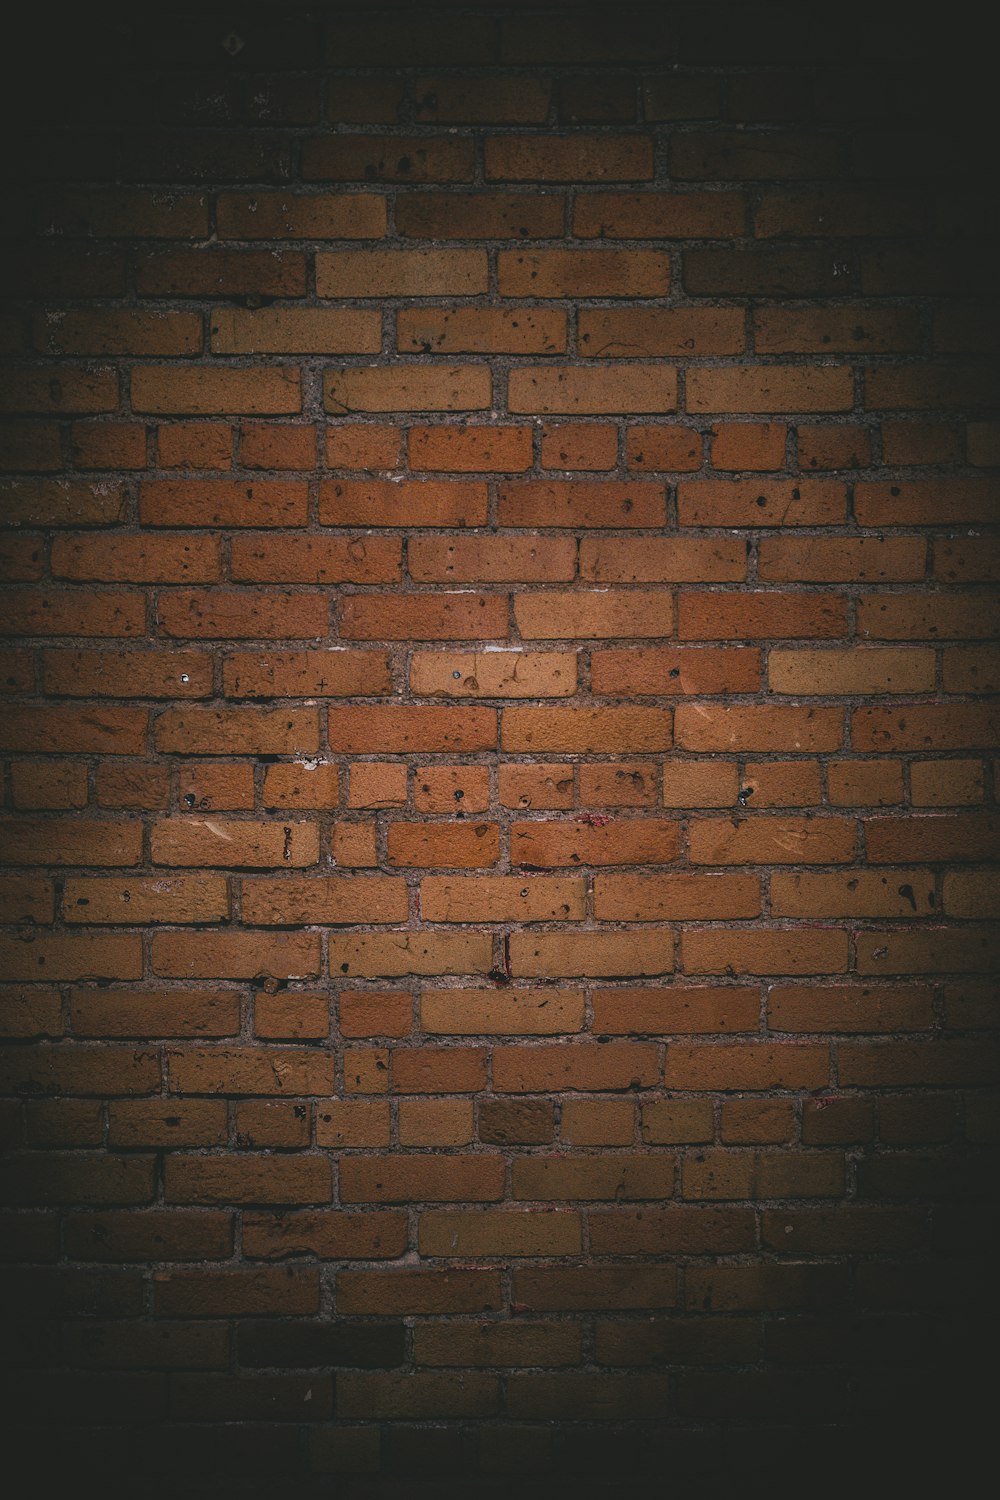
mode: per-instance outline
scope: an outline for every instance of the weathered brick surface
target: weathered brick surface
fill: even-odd
[[[865,1488],[858,1443],[882,1437],[881,1493],[904,1493],[898,1454],[965,1453],[991,1418],[974,1400],[992,1294],[987,1239],[995,1215],[1000,717],[996,240],[979,39],[945,12],[930,25],[838,9],[510,0],[134,8],[12,32],[0,320],[0,1033],[0,1229],[12,1366],[5,1408],[44,1495],[86,1475],[112,1493],[382,1497],[620,1496],[638,1479],[694,1496],[824,1487],[829,1452],[842,1487]]]

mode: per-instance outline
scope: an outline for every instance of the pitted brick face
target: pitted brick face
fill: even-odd
[[[85,1475],[118,1492],[397,1500],[619,1496],[635,1483],[706,1498],[788,1480],[817,1493],[819,1464],[896,1494],[990,1431],[974,1378],[992,1297],[987,1228],[995,1208],[1000,701],[995,219],[977,39],[948,24],[756,6],[509,0],[303,4],[266,18],[255,6],[139,8],[13,43],[0,336],[0,1122],[0,1222],[13,1356],[5,1410],[41,1493]]]

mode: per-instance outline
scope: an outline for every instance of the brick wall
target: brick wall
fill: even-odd
[[[916,1457],[975,1433],[975,1340],[992,1303],[987,1254],[996,1072],[997,710],[996,363],[995,240],[974,57],[940,61],[941,39],[875,13],[812,18],[764,8],[462,4],[448,8],[289,7],[279,22],[182,6],[34,36],[12,49],[16,169],[3,258],[3,730],[2,1000],[3,1248],[15,1358],[5,1408],[43,1481],[61,1470],[140,1490],[375,1496],[622,1492],[623,1472],[709,1483],[802,1462],[877,1438]]]

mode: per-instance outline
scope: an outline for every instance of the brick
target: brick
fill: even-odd
[[[800,467],[810,469],[829,470],[863,468],[871,463],[871,435],[868,429],[845,424],[826,427],[812,427],[800,426],[798,430],[798,450]]]
[[[560,135],[549,134],[543,137],[510,135],[487,137],[485,149],[485,168],[487,181],[649,181],[653,175],[652,138],[636,136]]]
[[[338,1011],[341,1032],[345,1037],[388,1036],[404,1036],[411,1030],[413,1000],[409,994],[393,991],[375,992],[359,991],[341,994]]]
[[[569,414],[658,413],[673,412],[677,406],[677,372],[670,367],[636,365],[604,369],[563,366],[536,367],[526,366],[512,369],[508,378],[508,408],[512,413]]]
[[[834,582],[849,581],[900,582],[923,578],[926,562],[926,549],[922,538],[904,536],[849,538],[842,537],[768,536],[761,538],[758,547],[758,578],[768,582]]]
[[[571,878],[549,878],[519,879],[515,876],[481,877],[474,880],[456,879],[448,877],[427,877],[421,883],[421,913],[426,920],[450,922],[579,920],[584,917],[585,889],[583,880]]]
[[[842,524],[846,519],[846,489],[839,482],[807,480],[798,481],[772,480],[685,481],[678,485],[678,517],[680,524],[696,526],[809,526]]]
[[[19,479],[5,482],[0,488],[3,499],[3,526],[62,527],[67,526],[112,524],[122,521],[124,514],[124,494],[117,483],[104,484],[80,481],[41,479]]]
[[[222,193],[217,200],[217,222],[220,238],[245,240],[262,239],[270,240],[379,238],[385,233],[386,221],[385,199],[375,194],[312,193],[308,195],[295,195],[263,191],[250,194]]]
[[[327,651],[272,652],[264,653],[241,652],[226,656],[223,668],[224,692],[230,698],[271,698],[293,691],[302,696],[335,697],[392,693],[391,664],[385,652],[336,648]],[[292,753],[319,748],[316,736],[279,734],[280,715],[269,714],[269,720],[275,727],[271,734],[280,740],[279,752]],[[239,743],[238,720],[229,720],[224,741],[228,749],[235,751]],[[291,711],[290,726],[309,723],[308,711]],[[182,748],[177,745],[160,748]]]
[[[335,1100],[318,1107],[316,1117],[316,1143],[323,1147],[388,1147],[390,1143],[390,1123],[388,1103],[384,1101],[351,1099],[353,1100]]]
[[[5,819],[2,824],[2,864],[55,864],[65,866],[136,866],[141,860],[141,828],[105,820]]]
[[[338,1408],[345,1416],[408,1419],[446,1418],[482,1418],[497,1414],[500,1408],[499,1382],[495,1376],[471,1373],[460,1376],[422,1372],[415,1374],[367,1374],[352,1372],[340,1376],[338,1382]]]
[[[319,514],[321,524],[332,526],[449,526],[480,525],[486,520],[487,498],[485,483],[470,481],[441,481],[423,480],[394,484],[390,481],[371,480],[361,481],[338,480],[321,484]],[[366,547],[378,539],[370,538],[361,545]]]
[[[774,875],[771,881],[772,910],[776,916],[810,917],[876,917],[932,915],[936,904],[933,876],[930,871],[904,868],[890,871],[868,871],[855,873]]]
[[[117,372],[111,369],[95,369],[91,371],[69,367],[48,366],[40,370],[10,367],[7,375],[0,385],[0,412],[33,414],[100,413],[116,411],[118,405],[119,384]]]
[[[580,1031],[583,1025],[583,997],[579,991],[518,990],[504,993],[468,990],[426,991],[421,1002],[421,1016],[424,1029],[432,1033],[464,1035],[547,1035]]]
[[[269,414],[298,413],[301,409],[301,396],[298,370],[278,368],[251,371],[205,367],[147,366],[136,367],[132,375],[132,405],[136,412],[158,414],[199,414],[234,413]]]
[[[105,1044],[98,1047],[75,1046],[67,1047],[43,1042],[33,1046],[9,1050],[3,1061],[2,1076],[6,1093],[34,1095],[46,1094],[82,1096],[111,1094],[140,1096],[153,1093],[160,1088],[160,1062],[155,1050],[138,1050],[126,1046],[116,1047]]]
[[[318,829],[310,823],[250,822],[239,820],[218,821],[189,818],[157,822],[152,829],[152,858],[154,863],[163,865],[216,866],[228,858],[242,866],[271,867],[311,865],[318,860]]]
[[[66,881],[63,892],[64,919],[70,922],[140,925],[160,922],[181,923],[225,921],[230,917],[226,880],[209,878],[147,879],[123,880],[71,878]]]
[[[445,1098],[441,1099],[415,1099],[401,1100],[399,1104],[399,1139],[402,1146],[461,1146],[470,1144],[474,1139],[473,1105],[471,1100]]]
[[[504,596],[459,592],[450,595],[436,592],[396,597],[391,615],[387,618],[383,596],[355,594],[342,601],[340,612],[340,634],[343,639],[354,640],[392,639],[411,640],[504,639],[508,632],[508,602]]]
[[[632,1201],[669,1197],[672,1193],[674,1157],[661,1153],[631,1153],[601,1158],[582,1156],[545,1157],[541,1156],[521,1157],[516,1160],[513,1172],[513,1192],[515,1198],[530,1200]]]
[[[470,136],[404,137],[392,136],[339,134],[308,138],[302,142],[302,176],[305,181],[428,182],[467,182],[472,180],[474,159],[473,142]]]
[[[209,697],[211,692],[211,657],[196,651],[131,652],[115,651],[46,651],[41,660],[46,690],[59,696],[76,697]],[[138,752],[143,748],[140,738],[135,747]]]
[[[853,388],[850,369],[840,367],[803,367],[791,365],[754,366],[711,369],[694,367],[687,376],[687,409],[693,413],[734,412],[758,413],[837,412],[850,410],[853,405]]]
[[[38,708],[12,707],[0,732],[0,746],[7,751],[64,753],[76,747],[77,752],[125,755],[141,753],[145,747],[148,719],[147,711],[140,709],[108,709],[98,718],[88,711],[71,706]]]
[[[612,481],[553,481],[513,481],[500,488],[499,515],[501,524],[509,526],[582,527],[648,527],[662,525],[665,517],[664,486],[643,481],[628,483]]]
[[[576,570],[576,541],[568,537],[524,537],[514,536],[437,538],[429,536],[413,536],[408,544],[408,566],[411,575],[416,582],[473,582],[493,583],[516,582],[555,582],[572,580]]]
[[[718,423],[712,430],[711,454],[713,467],[725,471],[753,470],[758,471],[776,470],[784,467],[788,427],[780,423]]]
[[[314,979],[319,975],[320,942],[314,934],[248,934],[235,933],[199,933],[192,937],[160,934],[153,936],[153,973],[165,978],[211,978],[253,979],[259,977]]]
[[[530,298],[535,297],[656,297],[665,295],[669,288],[669,258],[660,252],[600,250],[544,251],[518,251],[500,251],[498,258],[498,288],[501,296]]]
[[[368,249],[362,251],[346,251],[318,254],[316,266],[317,293],[320,297],[341,298],[463,296],[482,294],[487,290],[488,272],[486,253],[479,249],[457,250],[404,250],[376,251]],[[378,312],[367,315],[371,323],[372,343],[366,348],[347,347],[343,352],[374,352],[379,348],[380,318]],[[359,313],[353,312],[346,316],[358,319]]]
[[[928,408],[954,409],[970,405],[977,406],[993,401],[991,372],[988,368],[972,363],[959,366],[949,362],[945,364],[909,364],[903,367],[884,366],[867,372],[865,379],[865,405],[870,408],[875,406],[906,411],[918,411]]]
[[[417,867],[481,868],[495,865],[499,857],[499,830],[497,825],[483,822],[465,825],[443,825],[431,823],[407,823],[397,822],[390,825],[388,836],[388,861],[392,866]]]
[[[602,807],[656,807],[658,800],[658,775],[656,767],[642,762],[617,761],[610,764],[585,765],[580,767],[580,800],[584,805]]]
[[[592,471],[608,470],[614,467],[617,459],[618,441],[616,428],[606,424],[574,423],[543,424],[541,448],[542,467],[553,469]]]
[[[156,722],[155,735],[156,748],[169,753],[234,754],[289,754],[313,752],[318,749],[319,720],[315,709],[270,710],[250,707],[218,710],[193,708],[164,709]]]
[[[596,192],[578,196],[575,205],[573,226],[575,234],[583,238],[596,237],[607,239],[658,239],[723,238],[742,235],[745,222],[745,200],[741,194],[696,192],[609,194]]]
[[[801,594],[749,590],[736,594],[682,592],[678,599],[678,637],[682,640],[744,640],[748,638],[843,638],[847,630],[845,601],[837,595]]]
[[[491,379],[488,369],[476,365],[441,367],[397,365],[392,367],[352,367],[327,373],[324,378],[324,403],[327,411],[340,416],[356,412],[482,410],[489,406],[491,397]]]
[[[519,593],[514,600],[515,620],[523,639],[591,638],[633,636],[642,637],[671,635],[673,622],[673,599],[668,591],[613,591],[607,590],[559,592],[549,590],[539,594]]]
[[[378,353],[381,343],[381,320],[378,312],[359,309],[267,309],[260,310],[220,309],[213,313],[210,326],[212,352],[218,354],[309,354]],[[319,295],[343,295],[323,289]]]
[[[501,730],[501,744],[504,750],[527,753],[600,753],[649,751],[669,748],[671,742],[671,718],[668,710],[641,707],[574,709],[560,707],[532,708],[503,708]]]
[[[144,601],[136,595],[112,590],[87,591],[84,595],[68,590],[51,589],[46,592],[25,590],[9,592],[5,600],[0,601],[0,635],[35,636],[136,637],[144,635]]]
[[[342,1202],[485,1202],[499,1200],[503,1189],[503,1163],[501,1157],[492,1154],[430,1157],[418,1155],[399,1155],[380,1163],[353,1157],[343,1159],[340,1169]]]
[[[677,1301],[674,1267],[627,1263],[622,1265],[611,1264],[589,1267],[527,1267],[514,1269],[514,1298],[536,1312],[641,1308],[646,1309],[673,1307]]]
[[[288,925],[321,922],[333,925],[355,922],[372,923],[405,921],[407,917],[406,888],[402,881],[381,875],[364,879],[335,877],[315,879],[279,880],[244,879],[242,886],[242,906],[245,920],[255,925]]]
[[[160,466],[165,468],[224,469],[229,468],[232,458],[232,437],[230,428],[226,423],[207,421],[165,423],[157,429],[157,452]]]
[[[761,751],[805,751],[836,750],[843,744],[843,714],[840,708],[787,707],[779,705],[716,706],[707,711],[702,705],[679,704],[675,712],[675,741],[680,748],[698,751],[748,750]],[[781,686],[771,683],[773,690],[782,691]],[[787,653],[773,653],[781,657]]]
[[[363,708],[330,708],[328,718],[328,731],[331,748],[348,753],[462,753],[492,748],[496,742],[496,715],[493,709],[427,706],[407,707],[401,705]]]
[[[858,632],[864,639],[907,640],[990,638],[996,635],[996,618],[992,599],[985,594],[946,598],[937,595],[912,593],[885,597],[865,596],[858,601]]]
[[[305,638],[326,636],[329,602],[321,594],[297,594],[259,589],[252,592],[217,589],[210,592],[177,589],[159,597],[159,623],[164,635],[178,639]]]
[[[297,993],[285,996],[263,994],[257,996],[254,1008],[254,1031],[256,1036],[271,1039],[326,1039],[329,1033],[330,1019],[329,1002],[323,996]]]
[[[648,646],[639,648],[611,648],[594,650],[591,656],[591,686],[594,693],[613,695],[624,692],[637,696],[663,696],[677,694],[713,694],[756,691],[760,683],[760,665],[758,652],[744,648],[685,648]],[[705,709],[701,704],[698,717]]]
[[[181,804],[185,807],[200,809],[220,808],[250,810],[254,804],[252,766],[219,762],[204,762],[199,764],[182,764],[177,768]]]
[[[40,353],[78,355],[125,355],[154,356],[199,354],[202,350],[202,320],[197,314],[180,312],[154,312],[80,309],[71,311],[36,314],[34,329],[35,344]]]
[[[750,817],[739,819],[703,819],[693,823],[689,832],[689,856],[693,862],[709,864],[770,863],[829,863],[846,862],[854,852],[854,824],[844,817]]]
[[[396,223],[398,232],[409,239],[454,240],[549,238],[557,236],[562,230],[564,215],[564,200],[559,193],[450,193],[444,194],[430,192],[412,195],[399,194],[396,204]],[[529,85],[533,82],[525,78],[522,83]]]
[[[759,929],[753,932],[737,933],[711,929],[687,930],[682,936],[681,965],[685,972],[693,974],[712,974],[741,972],[757,974],[808,974],[845,972],[848,960],[847,932],[835,930],[808,933]]]
[[[88,798],[86,767],[70,761],[49,760],[41,762],[15,761],[11,767],[12,802],[19,809],[66,808],[86,806]]]
[[[222,1101],[188,1101],[163,1104],[154,1100],[113,1101],[109,1109],[108,1142],[115,1147],[129,1147],[159,1148],[218,1146],[227,1144],[228,1128],[225,1105]]]
[[[920,1030],[930,1024],[932,1013],[932,990],[919,986],[879,986],[859,984],[830,984],[816,987],[805,986],[797,987],[775,986],[769,991],[768,1008],[770,1022],[775,1030],[794,1032],[870,1032]]]
[[[996,743],[997,715],[992,704],[982,703],[962,706],[941,704],[915,705],[909,710],[887,708],[857,708],[852,713],[852,741],[858,749],[883,751],[902,750],[945,750],[987,748]]]
[[[567,345],[566,313],[556,309],[519,308],[515,311],[500,308],[460,306],[454,307],[401,308],[397,314],[397,336],[399,351],[444,354],[493,353],[530,354],[565,353]]]
[[[399,461],[401,446],[401,434],[394,427],[363,423],[328,427],[326,431],[326,459],[329,467],[348,469],[393,469]],[[311,460],[305,467],[313,467]]]
[[[677,874],[664,876],[598,875],[594,883],[594,915],[599,920],[620,920],[631,921],[754,917],[760,913],[760,893],[756,877],[746,876]]]
[[[780,761],[746,762],[740,794],[741,803],[756,809],[776,807],[816,806],[822,801],[819,768],[815,761]]]
[[[571,765],[561,766],[544,763],[538,765],[524,764],[502,764],[498,776],[500,801],[503,806],[525,809],[531,807],[542,810],[567,809],[573,807],[573,769]]]
[[[529,1211],[487,1210],[478,1213],[438,1210],[421,1214],[418,1241],[421,1254],[428,1257],[449,1256],[472,1256],[476,1258],[538,1256],[576,1254],[583,1247],[579,1214],[561,1210],[544,1216]]]
[[[620,1100],[612,1101],[566,1100],[561,1108],[560,1135],[562,1140],[578,1145],[632,1145],[635,1129],[635,1108],[631,1101]]]
[[[329,942],[330,971],[363,978],[400,977],[412,975],[486,974],[492,965],[492,946],[489,937],[471,933],[432,933],[424,936],[408,933],[393,933],[382,935],[362,935],[355,937],[332,937]]]
[[[998,576],[997,551],[991,540],[977,533],[973,540],[941,540],[936,543],[934,549],[934,575],[945,582],[982,582],[995,581]]]
[[[611,1035],[693,1033],[718,1031],[724,1033],[756,1029],[760,1009],[758,989],[748,987],[686,986],[680,982],[658,989],[596,989],[593,994],[594,1031]]]
[[[585,820],[513,823],[510,830],[511,861],[523,867],[555,867],[560,866],[641,863],[669,863],[676,857],[679,845],[678,824],[670,819],[628,818],[614,821],[607,826],[595,826]]]
[[[307,1314],[318,1310],[319,1277],[313,1268],[273,1268],[262,1267],[209,1272],[199,1269],[158,1273],[154,1295],[155,1311],[159,1316],[178,1317]],[[176,1158],[169,1164],[172,1168],[195,1165],[194,1159]]]
[[[195,537],[181,539],[151,536],[135,538],[78,535],[57,538],[53,544],[51,561],[54,576],[75,581],[92,579],[103,582],[136,582],[140,583],[181,582],[211,583],[220,577],[219,543],[214,539]]]
[[[511,959],[514,978],[538,978],[549,979],[587,975],[602,978],[654,976],[672,972],[673,966],[673,945],[669,934],[643,932],[635,929],[606,932],[554,932],[542,934],[515,933],[511,940]]]
[[[975,804],[985,799],[982,761],[975,760],[961,761],[943,761],[916,761],[911,764],[911,800],[914,806],[946,806],[958,804]]]

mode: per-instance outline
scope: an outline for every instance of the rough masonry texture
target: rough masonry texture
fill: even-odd
[[[996,1050],[998,628],[996,238],[974,79],[908,20],[740,6],[438,5],[142,9],[78,23],[53,63],[42,28],[10,56],[20,126],[2,267],[2,770],[2,1236],[11,1378],[3,1409],[41,1482],[86,1475],[115,1492],[369,1497],[623,1494],[642,1475],[683,1498],[793,1467],[810,1489],[866,1445],[924,1463],[978,1423],[975,1366],[991,1306]]]

